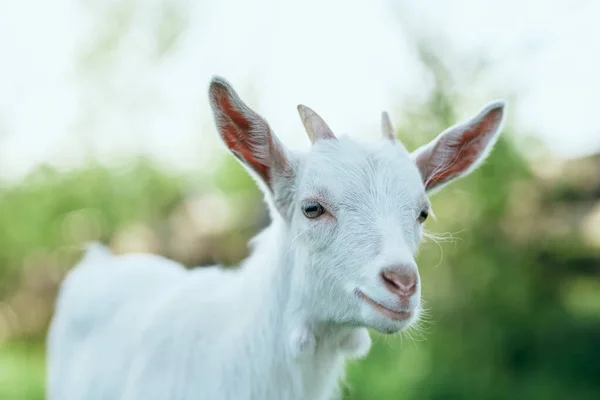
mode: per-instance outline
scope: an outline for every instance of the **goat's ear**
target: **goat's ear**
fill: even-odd
[[[423,179],[426,190],[430,191],[439,189],[454,179],[467,174],[475,169],[485,158],[493,146],[499,134],[504,115],[504,102],[499,101],[490,104],[481,110],[479,114],[467,122],[453,126],[442,133],[436,139],[414,151],[411,156],[416,163]]]
[[[209,89],[210,101],[219,133],[224,142],[232,153],[245,165],[257,174],[270,190],[273,190],[273,176],[284,172],[289,166],[284,147],[273,133],[265,120],[245,104],[225,79],[218,77],[213,77]]]

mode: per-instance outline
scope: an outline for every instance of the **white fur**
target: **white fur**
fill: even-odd
[[[386,288],[379,275],[384,267],[399,266],[417,272],[414,256],[422,234],[418,216],[428,202],[419,170],[404,148],[388,138],[375,143],[358,143],[347,138],[316,141],[308,153],[284,153],[293,173],[272,172],[273,180],[264,188],[272,210],[272,224],[254,240],[252,253],[235,272],[214,267],[185,270],[181,265],[158,256],[139,254],[116,256],[94,245],[63,282],[48,339],[48,399],[53,400],[146,400],[151,399],[210,400],[325,400],[337,395],[345,358],[366,356],[371,343],[366,327],[390,334],[406,328],[419,317],[420,305],[420,282],[408,305],[399,306],[397,297]],[[390,320],[357,295],[357,289],[384,306],[412,313],[407,320]],[[304,201],[319,198],[329,213],[318,219],[307,219],[300,208]],[[257,148],[264,158],[266,149]],[[260,148],[261,140],[252,143]]]

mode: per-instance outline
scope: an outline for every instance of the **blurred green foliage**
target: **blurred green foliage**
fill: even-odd
[[[89,240],[107,240],[120,228],[140,220],[159,225],[162,217],[182,198],[181,187],[182,179],[160,171],[149,160],[141,159],[126,168],[107,168],[94,164],[82,169],[69,172],[61,172],[49,167],[41,167],[16,186],[0,189],[0,283],[0,295],[5,294],[28,255],[39,252],[54,252],[66,249],[64,256],[68,257],[71,250],[79,250],[82,243]]]
[[[40,400],[44,399],[45,366],[43,361],[44,349],[42,343],[38,341],[27,340],[11,341],[8,345],[0,345],[0,398],[10,400]]]

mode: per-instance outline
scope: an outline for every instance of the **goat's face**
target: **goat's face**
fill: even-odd
[[[313,145],[307,154],[293,154],[286,150],[263,119],[244,104],[227,82],[220,78],[214,78],[210,87],[210,98],[220,135],[231,151],[258,179],[272,205],[288,223],[291,252],[301,270],[294,272],[317,318],[324,321],[370,327],[384,333],[392,333],[407,327],[419,317],[421,286],[415,256],[422,234],[422,225],[431,210],[427,194],[442,187],[452,180],[473,170],[493,146],[503,118],[503,103],[497,102],[489,105],[470,121],[448,129],[431,142],[411,153],[395,138],[388,116],[384,112],[382,120],[383,140],[373,143],[359,143],[346,138],[338,139],[324,121],[308,107],[299,106],[300,115]]]
[[[322,140],[315,143],[310,152],[300,163],[296,180],[296,191],[290,211],[290,226],[296,252],[306,259],[306,276],[317,308],[322,310],[324,319],[369,326],[383,332],[394,332],[408,325],[417,318],[420,310],[420,280],[414,256],[421,238],[422,224],[430,211],[424,185],[417,167],[401,144],[386,140],[374,143],[360,144],[344,137],[337,140]]]

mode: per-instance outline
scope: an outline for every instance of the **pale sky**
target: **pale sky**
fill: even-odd
[[[226,154],[217,144],[206,92],[211,75],[218,74],[228,79],[253,108],[263,115],[286,144],[296,148],[307,143],[295,106],[303,102],[323,116],[335,132],[365,137],[377,134],[381,110],[388,110],[397,123],[403,102],[426,94],[426,83],[399,21],[405,21],[432,36],[441,35],[457,56],[484,55],[491,64],[486,82],[459,81],[459,90],[464,91],[468,104],[461,108],[465,116],[476,113],[486,102],[516,92],[518,103],[509,103],[510,120],[524,133],[536,135],[559,157],[572,157],[600,150],[600,128],[595,118],[600,90],[600,24],[600,1],[507,0],[503,1],[459,0],[452,1],[316,0],[294,1],[172,0],[182,4],[189,3],[188,29],[172,55],[157,63],[149,61],[149,40],[158,7],[164,0],[130,1],[137,5],[134,28],[127,36],[118,62],[99,73],[97,82],[81,71],[80,55],[93,38],[91,11],[83,9],[79,0],[21,0],[0,2],[0,177],[16,179],[44,161],[63,167],[76,167],[88,151],[107,162],[139,153],[150,153],[170,167],[186,170],[203,169],[214,154]]]

